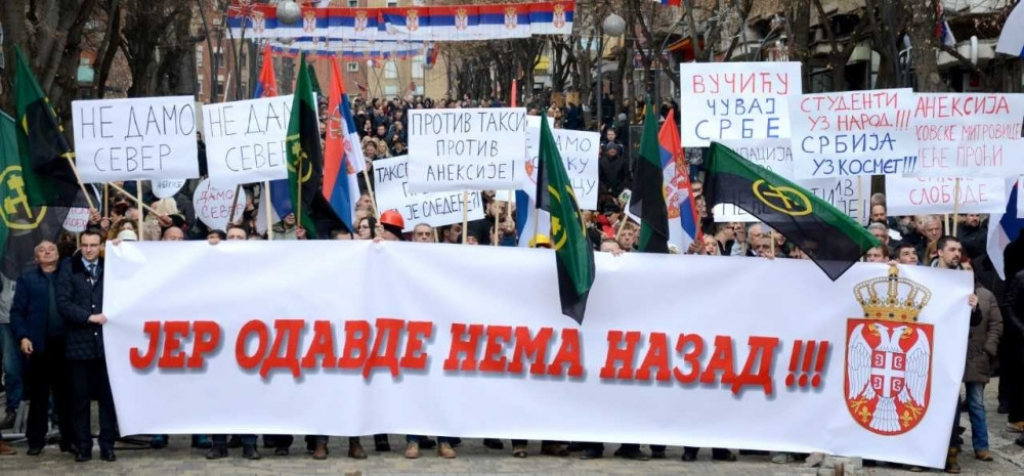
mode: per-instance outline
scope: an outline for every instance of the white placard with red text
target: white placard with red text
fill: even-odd
[[[730,139],[790,138],[790,122],[789,97],[798,98],[802,91],[801,63],[797,62],[721,62],[717,63],[684,63],[680,65],[680,126],[682,145],[686,147],[708,147],[710,142]]]
[[[790,100],[790,108],[792,123],[792,144],[795,175],[800,178],[814,178],[865,175],[904,175],[913,173],[918,166],[918,147],[911,120],[916,97],[911,89],[887,89],[881,90],[855,91],[805,95]]]
[[[887,213],[891,216],[926,214],[977,213],[1005,213],[1007,198],[1005,184],[1006,180],[1002,178],[961,178],[958,185],[956,178],[909,178],[886,176]]]
[[[966,93],[916,94],[913,122],[919,150],[917,167],[911,175],[918,177],[971,177],[1006,178],[1024,170],[1022,123],[1024,116],[1024,94]]]
[[[221,186],[210,179],[204,179],[197,186],[193,196],[193,200],[196,216],[212,230],[226,230],[232,211],[234,212],[234,221],[238,222],[245,210],[246,202],[246,194],[233,184]],[[237,196],[235,191],[239,192]]]
[[[123,243],[106,247],[104,351],[122,434],[235,434],[244,433],[354,435],[385,433],[645,443],[837,454],[936,467],[944,463],[964,369],[972,276],[966,272],[900,266],[900,275],[931,291],[917,324],[872,323],[871,331],[892,338],[908,353],[904,376],[883,357],[877,372],[862,361],[879,343],[863,325],[864,310],[854,295],[858,284],[878,279],[884,296],[887,265],[858,263],[833,283],[810,261],[597,253],[596,277],[582,325],[560,313],[554,250],[386,242],[320,241],[203,243]],[[921,402],[913,425],[887,436],[869,428],[851,409],[845,385],[848,335],[859,366],[851,374],[856,397],[875,387],[888,398],[908,387]],[[764,284],[764,276],[814,292],[783,292]],[[491,278],[497,269],[515,287],[497,286]],[[806,373],[794,364],[806,358],[811,362]],[[245,395],[246,411],[239,411],[237,395]],[[633,352],[619,350],[633,342]],[[159,338],[168,329],[174,338]]]

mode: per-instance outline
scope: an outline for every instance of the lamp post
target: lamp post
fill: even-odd
[[[620,37],[625,31],[625,20],[620,16],[614,13],[610,13],[603,21],[601,25],[602,32],[599,36],[599,45],[597,81],[596,107],[598,127],[598,132],[601,132],[602,117],[603,86],[603,64],[604,42],[604,35]]]

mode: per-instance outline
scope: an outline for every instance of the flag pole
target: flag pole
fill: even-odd
[[[230,225],[234,223],[236,209],[237,207],[237,199],[241,190],[242,184],[237,184],[233,197],[233,201],[229,212],[229,216],[228,225]]]
[[[494,230],[493,234],[495,239],[492,240],[492,246],[498,246],[499,226],[500,213],[496,212],[494,218]],[[462,204],[465,210],[466,203]],[[497,201],[495,199],[494,204],[496,205]]]
[[[139,232],[139,240],[144,242],[143,221],[143,217],[142,210],[138,210],[138,217],[137,224]],[[136,202],[140,205],[144,205],[142,198],[142,180],[136,180],[137,194]]]
[[[463,193],[462,204],[462,244],[466,244],[468,235],[468,190],[464,189]]]
[[[953,212],[954,216],[952,226],[952,235],[956,236],[958,228],[959,204],[959,199],[961,179],[956,177],[955,181],[954,196]]]
[[[134,196],[121,187],[113,183],[109,183],[109,186],[120,192],[125,194],[130,198],[136,200],[138,205],[145,210],[157,215],[160,215],[156,210],[142,202],[140,199]]]
[[[374,217],[379,217],[375,195],[374,190],[371,186],[368,175],[367,171],[365,171],[365,165],[364,167],[363,178],[367,188],[367,192],[370,197],[371,201],[372,210]]]
[[[268,241],[272,241],[273,237],[272,208],[271,194],[269,181],[263,181],[263,189],[266,200],[265,201],[265,213],[267,224],[267,233]]]
[[[511,221],[512,219],[512,205],[514,202],[515,192],[515,188],[508,189],[507,215],[507,219]],[[510,101],[510,107],[515,108],[517,107],[517,79],[513,79],[512,81]],[[495,233],[497,236],[498,221],[498,217],[496,213],[495,220]],[[528,156],[525,160],[529,160]],[[494,246],[498,246],[496,242]]]
[[[110,219],[109,218],[110,205],[109,198],[109,185],[104,184],[104,188],[103,205],[104,218]]]

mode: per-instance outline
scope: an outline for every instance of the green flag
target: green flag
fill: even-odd
[[[589,292],[595,279],[595,270],[593,249],[585,233],[585,228],[579,206],[545,114],[541,118],[541,129],[537,173],[537,207],[550,213],[551,219],[551,240],[555,249],[560,299],[563,313],[582,324]]]
[[[17,133],[25,192],[31,206],[72,206],[81,189],[69,159],[73,157],[73,153],[66,140],[56,116],[23,55],[20,47],[15,46],[16,74],[14,80],[18,129]]]
[[[30,205],[19,155],[18,127],[14,118],[0,111],[0,274],[6,280],[14,281],[26,267],[33,263],[35,246],[42,240],[56,241],[61,232],[62,226],[69,208],[52,206],[34,207]]]
[[[308,73],[309,78],[312,90],[316,95],[317,99],[327,99],[324,95],[318,79],[314,65],[311,63],[307,63]]]
[[[301,58],[286,142],[288,179],[291,195],[292,210],[296,213],[296,221],[304,228],[311,239],[318,235],[318,228],[327,232],[342,223],[322,194],[323,170],[323,162],[318,117],[304,52]],[[301,216],[297,215],[301,208]]]
[[[867,250],[881,244],[867,230],[845,214],[805,189],[778,175],[745,159],[734,151],[718,143],[711,143],[704,192],[708,209],[720,204],[732,204],[746,211],[773,229],[781,233],[798,247],[834,281],[862,257]]]
[[[0,111],[0,251],[5,249],[9,232],[8,217],[3,205],[3,199],[11,195],[16,201],[19,188],[23,189],[22,175],[14,175],[20,171],[20,165],[17,140],[16,122],[8,115]],[[25,201],[27,205],[27,196]]]
[[[646,110],[640,146],[640,160],[637,162],[629,208],[630,213],[640,218],[641,222],[638,250],[642,252],[668,253],[668,242],[669,236],[667,207],[664,194],[663,173],[660,154],[659,139],[659,127],[657,117],[648,97],[646,104]]]

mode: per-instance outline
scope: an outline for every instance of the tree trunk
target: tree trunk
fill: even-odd
[[[935,7],[930,1],[922,0],[903,0],[903,7],[907,20],[907,33],[913,49],[912,58],[912,63],[917,81],[917,92],[939,92],[947,90],[946,86],[942,83],[937,64],[936,50],[938,42],[935,33],[935,26],[937,22],[937,13]]]
[[[801,72],[802,76],[803,93],[811,93],[810,66],[810,22],[811,0],[798,0],[791,3],[789,13],[791,20],[787,25],[791,39],[788,46],[791,59],[802,64]]]

